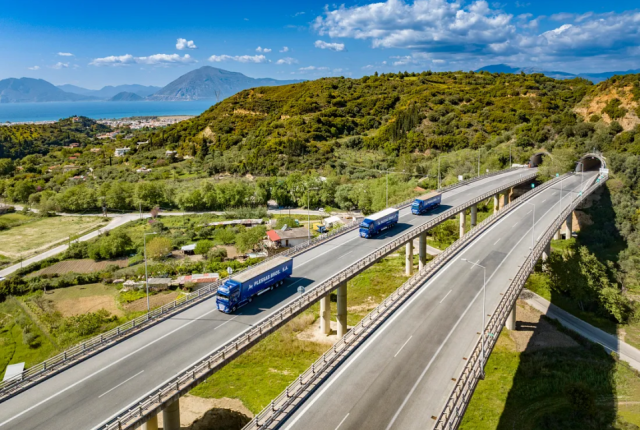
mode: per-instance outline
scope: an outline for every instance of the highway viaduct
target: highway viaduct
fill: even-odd
[[[141,425],[153,429],[155,416],[161,411],[165,419],[165,429],[171,430],[179,420],[178,398],[233,359],[317,301],[323,301],[333,290],[338,290],[338,328],[340,336],[346,333],[346,281],[390,253],[420,237],[420,267],[424,267],[426,256],[426,232],[434,226],[466,210],[471,210],[474,225],[477,204],[489,198],[506,201],[513,188],[523,183],[530,184],[536,173],[534,169],[512,169],[444,191],[441,208],[425,216],[412,215],[407,204],[400,210],[400,223],[393,229],[371,240],[360,239],[356,230],[349,231],[294,256],[294,271],[291,281],[239,310],[235,315],[226,315],[215,310],[213,300],[207,298],[159,320],[132,336],[123,335],[103,348],[98,344],[95,351],[69,363],[61,359],[63,365],[46,367],[40,378],[36,375],[27,381],[3,386],[0,396],[4,396],[0,408],[0,427],[21,429],[50,428],[134,428]],[[301,285],[306,289],[301,297],[296,292]]]
[[[244,429],[371,429],[456,429],[478,381],[482,377],[484,365],[503,326],[510,330],[516,329],[515,300],[539,257],[546,258],[550,253],[550,241],[554,238],[571,238],[573,211],[581,199],[601,185],[600,174],[606,179],[606,170],[598,172],[605,162],[590,159],[592,171],[559,178],[550,186],[520,203],[492,222],[472,240],[462,244],[440,263],[440,267],[415,276],[406,284],[419,284],[395,307],[394,302],[382,304],[305,372]],[[378,314],[383,315],[379,324],[374,323]]]

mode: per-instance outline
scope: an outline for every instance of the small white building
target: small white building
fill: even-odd
[[[345,224],[344,220],[341,218],[337,216],[332,216],[330,217],[324,218],[322,222],[327,228],[331,228],[335,226],[339,226]]]
[[[121,157],[128,153],[130,150],[130,148],[129,147],[126,147],[122,148],[116,148],[115,151],[114,155],[117,157]]]

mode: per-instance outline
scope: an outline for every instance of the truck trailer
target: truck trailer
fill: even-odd
[[[399,217],[399,210],[394,208],[388,208],[369,216],[364,219],[360,225],[359,232],[361,237],[366,238],[370,238],[378,234],[384,230],[393,227],[398,223]]]
[[[431,192],[423,195],[416,198],[412,204],[411,208],[414,215],[420,215],[425,213],[439,206],[441,202],[441,193],[435,191]]]
[[[285,280],[292,275],[293,259],[286,257],[276,257],[267,262],[260,264],[255,267],[245,271],[232,278],[227,280],[218,288],[216,302],[217,309],[226,313],[231,313],[236,311],[240,307],[252,301],[254,297],[283,284]]]

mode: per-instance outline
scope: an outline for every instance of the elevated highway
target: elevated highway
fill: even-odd
[[[177,384],[176,393],[168,397],[155,394],[176,377],[211,355],[226,348],[234,339],[269,321],[270,330],[276,329],[288,319],[270,322],[271,317],[298,300],[297,290],[302,285],[309,294],[321,287],[337,273],[348,273],[342,278],[343,282],[402,244],[397,244],[398,236],[410,244],[417,235],[424,237],[425,231],[417,232],[422,226],[447,219],[442,217],[443,212],[450,218],[452,211],[464,211],[470,207],[474,219],[474,204],[493,195],[497,202],[500,193],[508,192],[517,184],[530,181],[527,176],[534,172],[533,168],[508,172],[480,180],[444,193],[441,208],[428,216],[412,216],[409,208],[402,209],[397,227],[371,240],[360,239],[356,230],[346,233],[294,257],[294,275],[289,283],[242,308],[234,315],[226,315],[215,310],[213,300],[203,301],[57,373],[52,374],[38,383],[7,398],[0,405],[0,429],[32,429],[45,428],[78,429],[100,428],[108,424],[114,428],[132,428],[143,423],[150,417],[162,410],[174,410],[177,398],[193,386],[189,384]],[[225,359],[223,351],[223,361],[193,379],[193,385],[210,375],[229,361],[231,354]],[[141,399],[150,399],[154,401],[158,401],[150,408],[135,407]],[[116,418],[128,410],[130,418],[134,410],[137,418],[124,421]],[[346,313],[338,317],[342,325],[342,330],[346,330]],[[363,259],[371,254],[366,264],[362,263]],[[307,307],[317,300],[306,301]],[[254,344],[246,342],[246,348]],[[361,262],[355,268],[354,262]]]

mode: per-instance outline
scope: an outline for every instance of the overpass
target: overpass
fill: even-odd
[[[426,259],[426,230],[460,213],[471,210],[471,225],[476,223],[477,203],[493,197],[496,203],[506,204],[513,187],[530,182],[536,175],[535,169],[511,169],[444,190],[441,208],[427,216],[413,216],[405,203],[400,213],[400,221],[396,228],[371,240],[360,239],[354,229],[347,229],[334,237],[321,238],[314,246],[293,252],[294,268],[292,281],[244,307],[235,316],[217,312],[211,299],[215,293],[215,286],[130,323],[73,348],[50,360],[29,370],[19,378],[1,386],[0,427],[9,429],[62,428],[132,428],[144,424],[153,429],[153,419],[161,410],[165,416],[166,429],[173,429],[179,415],[178,398],[269,334],[319,300],[324,309],[329,292],[339,289],[338,319],[340,335],[346,333],[346,281],[404,244],[411,253],[413,238],[420,237],[420,268],[424,266]],[[299,297],[296,292],[301,285],[306,288],[306,293]],[[460,216],[461,234],[465,231],[464,217]]]
[[[573,210],[582,199],[601,184],[597,171],[559,177],[536,193],[531,193],[509,205],[500,217],[489,219],[468,234],[449,248],[366,317],[307,370],[250,423],[244,429],[373,429],[456,429],[478,381],[483,376],[485,363],[503,326],[515,328],[515,300],[539,257],[550,253],[549,241],[561,231],[570,238]]]

